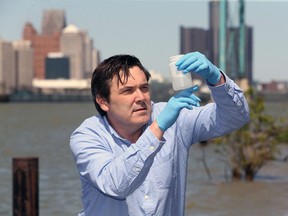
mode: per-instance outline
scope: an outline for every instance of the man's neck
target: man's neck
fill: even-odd
[[[118,129],[118,130],[113,127],[116,132],[123,138],[128,140],[132,143],[136,143],[136,142],[142,134],[143,132],[143,128],[137,129],[139,130],[134,130],[122,128]]]
[[[111,127],[116,131],[119,136],[130,141],[131,143],[135,143],[139,138],[142,134],[144,130],[144,126],[139,126],[139,128],[134,127],[130,126],[131,127],[120,126],[115,123],[111,122],[107,116],[106,118]]]

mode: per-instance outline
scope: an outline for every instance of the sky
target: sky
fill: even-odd
[[[30,21],[40,34],[43,10],[56,9],[65,10],[67,24],[74,24],[81,30],[86,31],[93,40],[94,46],[100,53],[102,60],[116,54],[129,54],[137,56],[146,68],[162,74],[168,78],[169,74],[168,68],[169,56],[179,54],[180,40],[180,26],[187,27],[195,27],[208,29],[208,0],[189,0],[181,1],[175,0],[171,1],[165,0],[133,0],[126,1],[114,0],[107,1],[101,0],[0,0],[0,38],[7,41],[20,40],[25,23]],[[255,81],[263,82],[278,81],[288,81],[288,0],[277,1],[245,0],[245,21],[246,25],[253,27],[253,77]],[[232,22],[236,27],[238,23],[238,1],[229,0],[229,12]]]

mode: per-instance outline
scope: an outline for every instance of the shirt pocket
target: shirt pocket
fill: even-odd
[[[172,179],[173,179],[173,161],[174,163],[173,157],[163,157],[165,158],[161,158],[161,160],[157,160],[157,158],[154,159],[156,159],[154,162],[154,166],[151,167],[151,177],[154,181],[156,185],[159,189],[166,189],[170,188]]]

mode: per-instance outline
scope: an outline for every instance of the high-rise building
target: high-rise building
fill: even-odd
[[[60,40],[60,44],[61,48],[60,49],[63,54],[69,57],[70,61],[70,77],[73,79],[82,79],[84,76],[84,36],[82,32],[74,25],[68,25],[63,31]]]
[[[48,53],[51,52],[59,52],[60,50],[60,32],[55,32],[51,35],[38,35],[36,31],[31,23],[27,23],[24,28],[23,33],[23,39],[25,40],[29,40],[32,42],[32,46],[34,51],[34,77],[38,79],[45,79],[45,59]]]
[[[61,48],[60,49],[63,54],[69,57],[70,61],[70,78],[77,79],[90,78],[93,70],[92,65],[93,67],[92,51],[93,53],[93,43],[86,33],[81,31],[74,25],[68,25],[63,31],[60,40],[60,44]]]
[[[33,25],[29,22],[27,22],[24,27],[22,37],[24,40],[28,40],[32,42],[33,42],[35,36],[39,35],[38,34]]]
[[[70,25],[65,28],[66,24],[64,11],[58,10],[49,10],[43,12],[42,33],[40,36],[30,22],[26,24],[23,30],[23,39],[31,41],[34,52],[34,78],[39,79],[45,79],[51,75],[46,75],[45,61],[56,60],[47,58],[48,53],[62,53],[69,58],[69,71],[70,69],[69,78],[72,79],[80,79],[91,78],[94,69],[99,62],[99,53],[93,49],[93,41],[86,32],[80,31],[75,25]],[[61,76],[60,72],[59,76]]]
[[[18,41],[14,41],[13,44],[13,48],[15,52],[15,58],[16,66],[15,64],[16,76],[16,86],[17,90],[32,90],[33,70],[33,51],[32,49],[31,42],[27,40],[25,41],[22,40]]]
[[[209,32],[209,41],[210,39],[212,45],[210,48],[211,55],[210,56],[211,62],[216,65],[219,65],[219,53],[220,45],[219,40],[220,40],[219,36],[220,30],[220,15],[221,17],[220,10],[220,1],[218,0],[211,0],[213,1],[209,1]],[[226,2],[225,7],[226,5],[226,11],[225,18],[227,21],[228,15],[228,5],[227,0],[225,0]]]
[[[210,46],[209,39],[209,35],[207,30],[200,28],[186,28],[182,26],[180,28],[180,53],[183,54],[196,51],[200,52],[204,54],[209,58],[211,53],[209,50]],[[200,77],[195,74],[192,74],[194,80],[195,78],[200,80]]]
[[[32,46],[34,50],[34,77],[38,79],[45,79],[45,58],[49,52],[60,52],[60,35],[63,29],[66,25],[65,12],[61,10],[45,10],[43,15],[42,24],[42,34],[38,34],[37,32],[31,23],[26,23],[23,32],[23,40],[29,40],[32,42]]]
[[[220,39],[219,35],[220,31],[220,25],[225,25],[226,47],[226,68],[225,72],[232,78],[237,79],[242,77],[239,73],[239,54],[238,50],[239,46],[239,28],[233,27],[227,27],[226,23],[220,23],[220,1],[209,1],[209,28],[208,30],[196,28],[188,28],[180,27],[180,53],[186,53],[195,51],[199,51],[205,54],[211,61],[215,65],[219,66]],[[245,72],[246,72],[245,76],[250,84],[253,80],[253,66],[253,28],[246,25],[245,32]],[[227,21],[228,18],[228,5],[226,2],[226,12],[225,17]]]
[[[0,95],[6,95],[10,94],[15,90],[16,86],[16,80],[15,61],[15,56],[13,48],[12,43],[4,40],[0,38]]]
[[[248,78],[249,83],[253,83],[253,59],[253,28],[250,26],[246,26],[245,35],[246,39],[245,48],[245,63],[246,67],[245,68],[246,74],[247,80]]]
[[[89,78],[93,77],[92,76],[92,74],[96,67],[99,65],[100,61],[100,53],[97,49],[93,48],[92,53],[92,72],[90,77]]]
[[[70,78],[69,69],[69,57],[63,55],[63,53],[48,53],[48,54],[45,61],[46,77],[46,79],[57,79],[61,78],[64,79],[68,79]]]
[[[63,10],[58,10],[52,9],[54,10],[45,10],[43,14],[42,25],[42,35],[53,35],[54,33],[58,33],[62,31],[66,26],[66,22],[65,13]]]
[[[91,78],[93,70],[93,62],[92,64],[93,58],[93,40],[89,37],[87,33],[85,31],[84,36],[84,57],[85,55],[84,62],[84,71],[83,78]]]
[[[202,28],[186,28],[182,26],[180,28],[180,53],[185,53],[198,51],[206,55],[208,55],[210,54],[209,50],[210,46],[207,30],[206,30]]]
[[[233,79],[237,79],[241,77],[238,70],[240,68],[239,43],[239,28],[229,28],[227,31],[227,35],[226,66],[227,74]],[[245,54],[244,58],[245,64],[245,72],[244,76],[248,79],[249,83],[252,83],[253,79],[253,28],[249,26],[245,26]]]

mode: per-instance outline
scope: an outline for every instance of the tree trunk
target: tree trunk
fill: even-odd
[[[235,180],[240,180],[242,176],[240,170],[237,168],[232,168],[232,178]]]
[[[245,167],[245,179],[248,181],[253,181],[255,176],[255,172],[250,165],[249,165]]]

